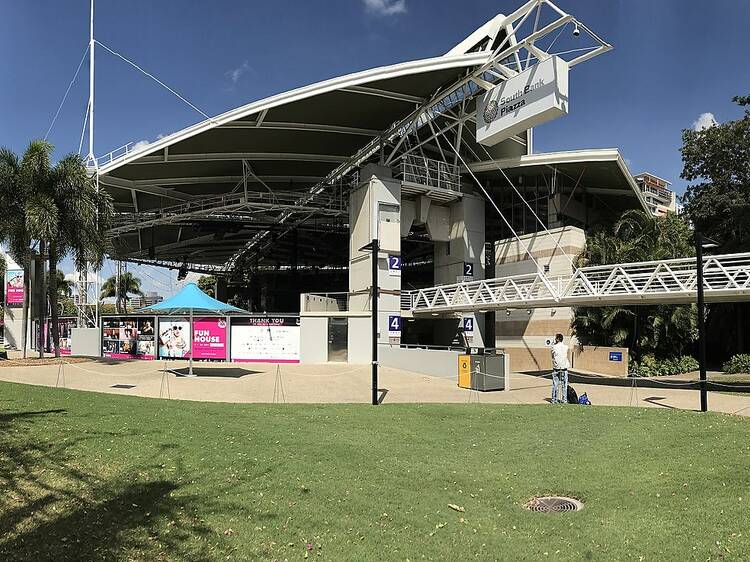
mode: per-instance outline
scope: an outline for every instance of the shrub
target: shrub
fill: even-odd
[[[726,373],[730,374],[745,373],[750,373],[750,354],[738,354],[731,357],[731,359],[724,363],[721,369]]]
[[[632,362],[629,375],[637,377],[651,377],[675,375],[689,372],[697,370],[699,367],[697,360],[690,356],[683,356],[673,359],[657,359],[652,355],[645,355],[640,363]],[[748,366],[750,366],[750,356],[748,356]]]

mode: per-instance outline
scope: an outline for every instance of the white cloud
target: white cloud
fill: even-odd
[[[366,11],[381,16],[390,16],[404,13],[407,11],[406,4],[406,0],[363,0]]]
[[[143,139],[135,143],[130,147],[130,151],[133,151],[141,149],[149,145],[151,141]]]
[[[225,73],[231,80],[233,84],[236,84],[241,77],[243,75],[251,69],[249,63],[246,59],[239,67],[230,70]]]
[[[699,131],[707,128],[717,124],[714,114],[710,112],[706,112],[700,114],[698,118],[693,122],[692,127],[695,131]]]

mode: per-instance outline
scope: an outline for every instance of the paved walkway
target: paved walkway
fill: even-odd
[[[126,361],[114,363],[96,360],[83,363],[63,363],[62,368],[56,365],[5,367],[0,363],[0,380],[47,386],[64,386],[71,389],[147,397],[205,401],[248,403],[370,403],[370,366],[342,364],[296,365],[197,363],[195,369],[197,377],[191,378],[163,372],[165,362]],[[379,382],[383,403],[490,403],[543,404],[549,401],[550,385],[549,380],[529,375],[512,374],[510,391],[480,393],[458,388],[454,380],[433,377],[381,366]],[[698,391],[667,388],[618,387],[575,383],[579,395],[586,392],[595,405],[634,406],[661,408],[696,409],[700,406]],[[710,410],[750,416],[750,395],[733,395],[713,392],[708,394]],[[185,363],[169,362],[168,367],[187,368]],[[118,388],[114,385],[132,385],[132,388]]]

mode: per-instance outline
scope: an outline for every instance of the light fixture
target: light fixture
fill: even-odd
[[[573,35],[573,36],[577,37],[580,35],[580,31],[577,22],[575,22],[574,28],[572,33]]]
[[[532,310],[531,309],[527,309],[527,314],[530,315],[532,314]]]
[[[511,311],[510,310],[506,310],[506,316],[510,317],[511,313]]]

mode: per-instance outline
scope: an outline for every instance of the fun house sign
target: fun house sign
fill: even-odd
[[[506,80],[479,98],[477,106],[477,127],[476,134],[477,142],[490,146],[538,125],[564,115],[568,114],[568,63],[558,57],[553,56],[515,76]]]

